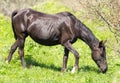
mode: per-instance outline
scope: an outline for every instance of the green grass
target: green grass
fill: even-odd
[[[105,74],[100,73],[98,68],[91,58],[91,52],[88,46],[80,40],[79,40],[73,45],[80,55],[79,66],[79,70],[75,74],[71,74],[71,70],[73,65],[74,65],[74,56],[70,53],[68,61],[68,68],[66,72],[65,73],[61,73],[60,71],[62,64],[63,52],[63,48],[61,45],[49,47],[43,46],[36,43],[29,37],[26,39],[25,48],[25,59],[27,66],[27,68],[23,69],[21,66],[17,50],[14,54],[10,64],[6,64],[5,61],[5,60],[7,57],[11,46],[15,40],[14,39],[13,33],[12,31],[10,19],[5,17],[2,15],[0,15],[0,83],[119,83],[120,81],[120,56],[116,55],[112,49],[107,47],[107,56],[108,68],[108,72]],[[84,21],[85,24],[90,27],[90,28],[94,33],[100,40],[105,40],[110,37],[112,37],[112,34],[106,29],[104,29],[102,23],[98,24],[95,22]],[[61,8],[60,11],[65,10],[61,5],[62,10]],[[53,5],[53,7],[51,9],[55,7]],[[48,12],[52,12],[50,11],[48,10]],[[44,6],[42,6],[43,8],[44,9]],[[53,9],[56,11],[58,10]],[[47,9],[47,8],[45,9],[46,11]]]

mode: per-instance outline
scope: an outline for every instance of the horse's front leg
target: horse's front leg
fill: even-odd
[[[75,58],[75,63],[73,68],[71,72],[72,73],[73,73],[78,70],[79,66],[79,54],[73,47],[69,41],[68,41],[63,44],[68,50],[72,52]]]
[[[63,61],[63,65],[61,71],[64,72],[66,71],[68,58],[69,50],[66,48],[64,48],[64,52]]]

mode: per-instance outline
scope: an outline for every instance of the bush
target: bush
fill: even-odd
[[[80,1],[83,5],[84,3],[84,9],[85,9],[87,14],[86,14],[89,19],[93,19],[94,20],[98,19],[100,23],[101,20],[103,23],[103,25],[104,27],[109,29],[109,31],[112,31],[110,32],[114,34],[109,38],[108,37],[108,42],[106,42],[110,45],[108,46],[113,49],[116,53],[117,54],[119,54],[120,52],[120,47],[119,49],[120,41],[119,43],[120,39],[120,17],[119,19],[120,15],[120,10],[119,12],[120,5],[120,1],[118,0],[100,0],[98,1],[95,0],[91,1]],[[76,0],[78,1],[80,0]]]

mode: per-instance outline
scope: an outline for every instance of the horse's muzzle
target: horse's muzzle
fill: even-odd
[[[108,69],[108,67],[103,67],[105,68],[101,68],[101,72],[103,73],[107,73],[106,72]]]

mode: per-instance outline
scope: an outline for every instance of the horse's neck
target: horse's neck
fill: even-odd
[[[79,28],[79,38],[85,42],[91,49],[92,51],[94,48],[94,46],[99,44],[99,41],[95,36],[90,29],[85,26],[82,22],[78,21],[79,23],[78,22]]]

